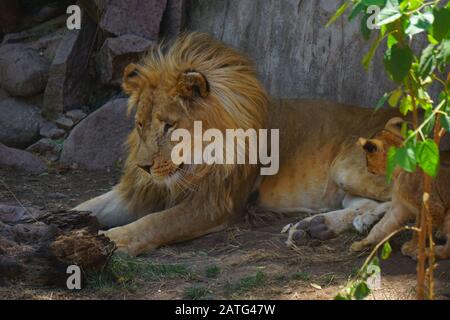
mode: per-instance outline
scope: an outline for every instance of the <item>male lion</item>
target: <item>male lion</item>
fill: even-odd
[[[378,216],[386,211],[388,205],[378,202],[390,200],[390,189],[384,178],[367,173],[363,152],[355,144],[357,137],[377,132],[392,115],[388,110],[375,113],[371,110],[322,101],[306,100],[269,100],[249,60],[240,53],[205,34],[191,33],[179,37],[167,51],[157,47],[138,64],[131,64],[124,70],[123,89],[129,96],[129,110],[136,110],[136,126],[128,138],[129,152],[122,180],[109,192],[79,205],[76,209],[94,212],[103,226],[112,228],[103,233],[116,242],[119,249],[135,256],[163,245],[194,238],[223,229],[233,218],[242,214],[250,200],[258,206],[277,212],[297,212],[320,213],[292,226],[289,232],[289,242],[295,241],[301,231],[312,237],[326,239],[351,228],[353,219],[365,211]],[[184,128],[192,131],[194,120],[201,120],[205,129],[216,128],[223,132],[227,129],[280,128],[280,169],[277,175],[258,177],[259,165],[202,165],[174,164],[171,159],[172,142],[170,136],[175,128]]]
[[[418,171],[411,173],[396,168],[393,179],[394,183],[392,195],[392,207],[381,220],[372,229],[366,238],[352,244],[351,249],[357,251],[376,245],[391,233],[403,226],[410,220],[418,218],[422,204],[423,184],[422,173]],[[447,239],[446,245],[439,245],[435,247],[436,259],[450,259],[450,191],[449,187],[450,177],[450,171],[449,162],[440,166],[439,176],[432,181],[432,190],[429,201],[429,209],[434,228],[442,232]],[[400,147],[404,140],[400,130],[405,121],[400,118],[391,118],[383,129],[370,139],[359,138],[358,143],[366,153],[368,170],[378,175],[386,175],[387,151],[392,146]],[[414,233],[412,240],[405,243],[402,247],[402,254],[415,258],[417,254],[417,233]],[[447,161],[449,157],[449,153],[442,153],[442,160]]]

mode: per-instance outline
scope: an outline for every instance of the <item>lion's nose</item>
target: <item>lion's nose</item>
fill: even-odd
[[[148,165],[139,165],[138,163],[138,167],[142,169],[148,173],[150,173],[151,169],[152,166],[147,164]]]

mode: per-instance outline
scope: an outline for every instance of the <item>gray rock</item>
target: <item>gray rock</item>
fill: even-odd
[[[128,134],[130,133],[134,124],[133,116],[126,117],[127,99],[117,99],[109,102],[91,114],[79,123],[71,132],[69,136],[65,141],[60,159],[61,163],[69,165],[77,164],[81,168],[94,170],[111,168],[116,164],[118,160],[123,159],[125,154],[125,150],[124,143]]]
[[[107,38],[96,57],[97,65],[97,71],[100,76],[101,83],[106,84],[120,86],[123,70],[130,62],[137,61],[140,55],[151,47],[155,42],[133,35],[125,35],[114,38]]]
[[[54,19],[53,19],[40,24],[34,27],[18,33],[10,33],[5,35],[2,42],[2,45],[16,43],[26,43],[31,47],[38,51],[40,55],[46,58],[49,63],[53,60],[58,46],[64,35],[67,30],[66,23],[67,15],[63,15]]]
[[[46,138],[44,138],[25,149],[28,151],[39,155],[42,156],[51,161],[55,161],[59,159],[59,156],[62,149],[60,145],[59,145],[54,141],[50,139]]]
[[[128,34],[133,34],[151,40],[158,40],[159,34],[159,29],[163,13],[166,7],[166,0],[130,0],[126,1],[120,0],[109,0],[106,4],[103,14],[100,21],[100,27],[104,30],[109,32],[117,36]]]
[[[174,37],[178,35],[182,30],[184,26],[185,22],[185,14],[186,0],[167,0],[167,4],[166,9],[163,16],[160,28],[160,33],[164,38],[169,39]]]
[[[64,116],[60,116],[60,117],[56,119],[54,123],[56,124],[56,126],[62,129],[69,130],[74,126],[74,121],[69,118]]]
[[[95,24],[91,21],[87,15],[83,15],[82,26],[81,30],[67,30],[56,51],[54,59],[50,67],[50,72],[47,86],[45,89],[43,107],[43,113],[47,118],[54,119],[57,115],[69,110],[74,109],[85,103],[89,96],[91,88],[91,81],[88,70],[89,58],[93,41],[95,41]]]
[[[39,130],[42,119],[40,115],[40,109],[34,105],[30,105],[13,98],[8,98],[0,102],[0,142],[11,147],[25,148],[34,142],[38,140],[39,134]]]
[[[72,120],[74,124],[76,124],[86,117],[86,113],[84,112],[80,109],[74,109],[76,110],[71,110],[67,112],[66,112],[65,116]]]
[[[49,66],[48,61],[39,54],[40,53],[27,45],[21,44],[8,44],[0,47],[0,83],[3,89],[5,89],[11,96],[29,96],[37,94],[43,91],[47,82]]]
[[[45,138],[56,139],[62,138],[65,135],[66,131],[62,129],[57,128],[57,127],[54,123],[46,121],[45,121],[41,124],[40,128],[39,135]]]
[[[38,174],[46,171],[46,166],[42,160],[26,151],[21,150],[8,147],[0,143],[0,168],[10,168],[22,171],[29,173]]]

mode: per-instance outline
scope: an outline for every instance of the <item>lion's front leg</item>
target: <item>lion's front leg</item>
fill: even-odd
[[[124,226],[111,229],[102,233],[115,242],[119,251],[125,252],[134,256],[153,250],[163,245],[193,239],[206,234],[222,230],[226,225],[226,221],[223,214],[212,215],[213,208],[210,212],[205,212],[193,207],[186,203],[182,203],[175,207],[148,215],[136,221]]]

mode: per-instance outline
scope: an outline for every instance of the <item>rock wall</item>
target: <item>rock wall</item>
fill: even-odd
[[[342,18],[326,29],[326,23],[340,5],[341,1],[316,0],[186,0],[187,12],[186,21],[188,29],[207,32],[245,52],[254,60],[264,85],[273,96],[286,98],[305,97],[320,98],[364,106],[374,106],[382,95],[391,86],[385,75],[381,61],[382,50],[379,50],[375,59],[376,63],[371,65],[369,72],[365,72],[360,62],[369,45],[362,38],[359,32],[359,21],[349,22]]]

